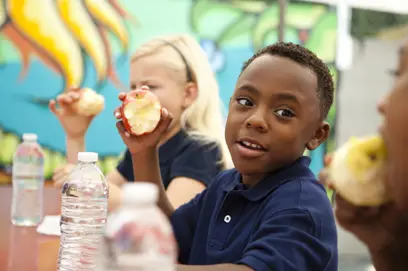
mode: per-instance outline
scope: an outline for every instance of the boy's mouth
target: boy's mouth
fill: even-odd
[[[266,151],[266,148],[260,143],[255,140],[247,138],[243,138],[245,139],[240,139],[236,142],[240,145],[245,148],[253,150],[262,151]]]
[[[241,157],[245,159],[253,159],[258,158],[262,156],[267,152],[266,148],[256,141],[251,139],[241,139],[236,142],[236,146],[237,154]]]

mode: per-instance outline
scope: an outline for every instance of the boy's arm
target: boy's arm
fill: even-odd
[[[374,252],[370,252],[372,261],[376,271],[401,271],[406,270],[408,261],[406,258],[406,254],[402,251],[392,251],[390,248],[390,251],[383,251],[382,253]]]
[[[255,270],[245,265],[229,264],[219,264],[215,265],[209,265],[203,266],[195,265],[197,266],[179,265],[177,267],[177,271],[253,271]]]
[[[128,148],[132,158],[132,164],[134,176],[134,181],[148,182],[156,184],[159,190],[159,194],[158,207],[169,217],[173,214],[174,209],[168,199],[163,185],[160,171],[158,154],[158,150],[160,142],[172,121],[172,116],[166,109],[162,108],[161,113],[161,120],[153,132],[138,136],[131,135],[127,132],[121,119],[122,117],[120,112],[120,108],[117,108],[114,113],[115,117],[119,120],[116,124],[119,133],[122,139]],[[126,97],[126,93],[120,93],[118,97],[121,101],[124,101]]]
[[[174,209],[168,198],[162,181],[159,164],[158,152],[157,148],[148,148],[142,152],[137,153],[132,155],[132,162],[134,177],[134,181],[150,182],[156,184],[159,189],[159,199],[157,204],[162,211],[169,217],[174,213]]]

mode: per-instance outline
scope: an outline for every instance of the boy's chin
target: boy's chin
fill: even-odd
[[[235,169],[242,175],[260,175],[265,174],[266,171],[264,167],[262,167],[259,163],[256,165],[252,165],[252,163],[234,163]]]

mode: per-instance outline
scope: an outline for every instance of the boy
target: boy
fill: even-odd
[[[380,207],[363,208],[351,205],[336,194],[336,215],[340,224],[347,230],[356,235],[362,242],[366,244],[372,257],[372,261],[377,271],[398,271],[407,270],[408,262],[408,236],[407,232],[408,222],[408,188],[407,184],[408,168],[408,146],[407,142],[408,134],[408,39],[406,39],[399,53],[399,64],[395,73],[396,77],[396,82],[391,92],[379,103],[378,110],[384,117],[384,122],[380,129],[385,141],[388,154],[386,179],[393,201]],[[323,170],[320,177],[324,183],[327,179],[327,171]]]
[[[265,48],[245,63],[229,105],[229,112],[226,127],[226,141],[236,168],[220,174],[211,186],[188,203],[175,211],[169,203],[162,186],[158,162],[157,146],[161,136],[172,120],[166,109],[162,110],[162,121],[153,133],[138,137],[131,136],[125,130],[121,121],[117,123],[118,130],[131,153],[136,181],[149,181],[159,185],[161,193],[158,205],[170,217],[179,247],[179,261],[184,264],[201,266],[179,266],[178,270],[337,270],[337,240],[335,224],[331,206],[322,185],[318,183],[309,168],[310,159],[302,156],[305,148],[312,150],[318,147],[329,135],[329,126],[324,120],[333,101],[333,82],[329,71],[320,59],[303,47],[289,43],[279,43]],[[119,98],[123,99],[125,94],[120,94]]]

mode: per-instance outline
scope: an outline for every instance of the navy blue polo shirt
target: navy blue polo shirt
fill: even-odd
[[[159,157],[160,169],[163,182],[165,189],[170,184],[171,180],[177,177],[185,177],[197,180],[208,186],[215,176],[220,172],[222,168],[219,162],[221,157],[221,152],[219,147],[215,144],[202,142],[189,136],[183,129],[166,142],[159,148]],[[133,182],[134,180],[132,161],[130,152],[127,150],[123,159],[116,168],[127,181]]]
[[[253,187],[247,190],[241,181],[242,175],[234,169],[219,174],[213,184],[192,200],[175,211],[171,218],[172,224],[179,247],[179,259],[180,263],[192,265],[206,265],[226,263],[244,264],[257,271],[270,270],[278,271],[282,270],[311,271],[323,270],[328,271],[337,270],[337,236],[335,222],[332,209],[324,188],[316,179],[314,175],[309,169],[310,159],[306,157],[301,157],[295,163],[280,170],[270,174]]]

